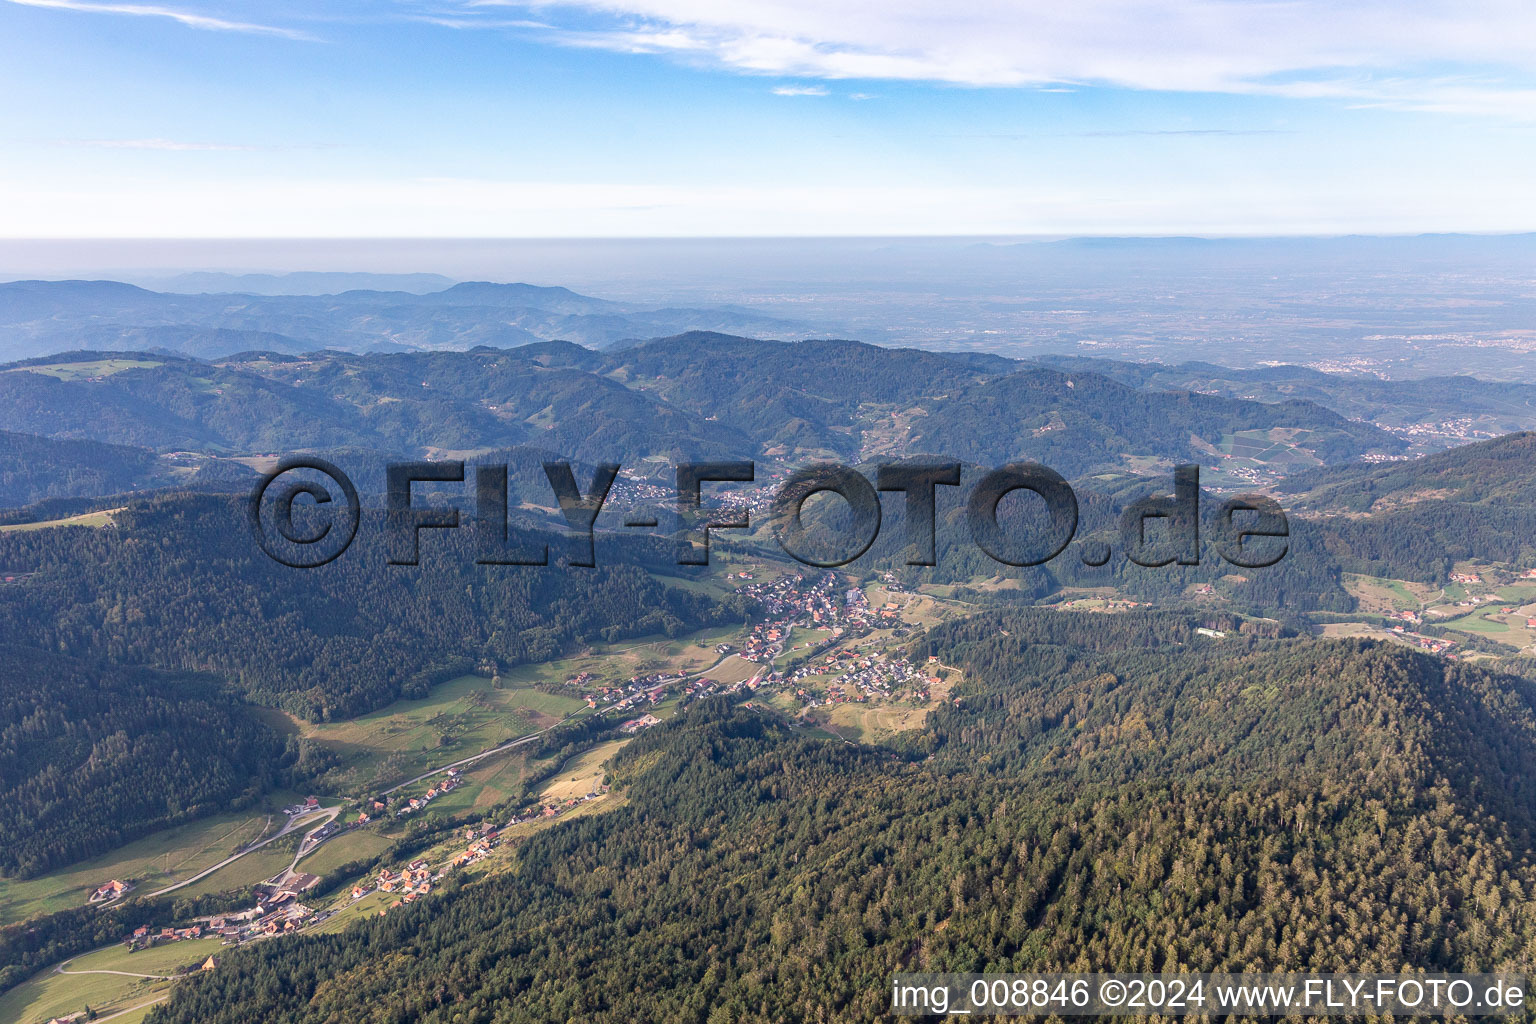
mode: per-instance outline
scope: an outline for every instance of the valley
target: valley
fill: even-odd
[[[290,973],[313,956],[359,991],[400,999],[388,966],[493,947],[500,962],[541,963],[545,934],[590,950],[587,968],[633,990],[623,957],[674,977],[668,993],[707,984],[667,950],[727,948],[744,964],[758,946],[810,963],[809,935],[859,970],[885,970],[911,942],[992,944],[1000,957],[1078,944],[1124,959],[1161,944],[1186,963],[1194,950],[1146,934],[1154,890],[1177,893],[1220,963],[1261,947],[1272,962],[1343,962],[1334,909],[1309,903],[1298,932],[1267,920],[1258,888],[1326,869],[1365,906],[1370,872],[1399,873],[1414,900],[1489,862],[1521,878],[1529,818],[1522,755],[1536,646],[1535,449],[1524,433],[1425,455],[1420,440],[1307,403],[1142,388],[1125,365],[1065,368],[837,343],[782,344],[687,334],[605,353],[548,343],[511,350],[222,359],[62,357],[0,373],[16,416],[29,387],[107,389],[56,394],[75,422],[50,436],[8,435],[20,456],[80,466],[78,494],[51,494],[0,514],[0,629],[25,640],[0,670],[14,729],[0,755],[15,840],[0,896],[0,1016],[29,1024],[86,1008],[113,1020],[227,1020],[248,1004],[277,1022],[351,1006],[352,996]],[[866,555],[827,571],[785,557],[765,514],[775,485],[807,459],[841,460],[954,450],[967,480],[1005,458],[1037,457],[1069,474],[1080,505],[1077,542],[1046,566],[1010,568],[985,556],[967,534],[961,498],[940,489],[935,567],[910,566],[899,502]],[[603,448],[565,424],[612,425],[627,470],[597,527],[598,569],[479,567],[468,529],[424,537],[420,566],[383,571],[387,537],[375,497],[389,458],[455,454],[511,467],[513,542],[567,548],[540,461],[567,445],[583,481]],[[310,575],[266,561],[241,528],[245,488],[275,457],[245,407],[309,422],[311,449],[358,468],[364,524],[347,556]],[[623,536],[622,516],[668,506],[674,462],[703,455],[753,460],[758,482],[709,491],[716,508],[749,511],[753,527],[714,534],[708,568],[680,567],[664,532]],[[1202,564],[1089,566],[1076,552],[1092,541],[1120,549],[1119,515],[1141,496],[1164,492],[1181,460],[1201,464]],[[1278,498],[1290,517],[1289,554],[1269,570],[1239,569],[1211,555],[1219,495],[1256,492]],[[1452,946],[1405,938],[1420,963],[1522,962],[1525,923],[1484,900]],[[1008,925],[966,919],[1013,814],[1030,838],[1008,876],[1044,902],[1011,905]],[[1115,879],[1143,909],[1096,908],[1109,927],[1066,914],[1070,872]],[[672,994],[580,1010],[598,1020],[672,1014]],[[1421,752],[1401,761],[1362,714],[1385,706]],[[816,989],[805,973],[776,1016],[829,999],[856,1005],[858,993]],[[1292,836],[1283,865],[1264,843],[1298,814],[1327,828]],[[282,986],[229,1000],[254,970],[284,972]],[[1390,772],[1363,776],[1348,751],[1362,741]],[[1431,821],[1455,836],[1455,852],[1419,849]],[[827,938],[818,920],[878,937],[861,946]],[[1429,703],[1478,727],[1425,728]],[[807,504],[812,529],[837,529],[836,506]],[[1027,507],[998,506],[1006,530],[1032,530]],[[94,476],[121,464],[139,474],[120,492]],[[1430,866],[1404,866],[1378,844],[1388,836]],[[1502,782],[1466,774],[1474,746]],[[549,1005],[579,1005],[576,994],[542,982]],[[1178,865],[1203,856],[1217,891]],[[691,885],[727,911],[687,908]],[[786,831],[806,856],[782,859]],[[1222,815],[1221,836],[1191,824]],[[869,393],[852,401],[825,378]]]

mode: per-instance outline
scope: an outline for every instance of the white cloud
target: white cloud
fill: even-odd
[[[498,7],[536,8],[547,19],[564,10],[569,24],[545,36],[561,44],[672,56],[749,73],[807,78],[918,80],[976,86],[1055,88],[1097,84],[1139,89],[1238,93],[1332,99],[1404,109],[1497,113],[1536,118],[1536,5],[1525,0],[984,0],[966,5],[949,0],[537,0],[461,0],[465,10]]]
[[[299,40],[313,40],[309,34],[290,29],[230,20],[157,5],[129,3],[90,3],[79,0],[5,0],[22,6],[94,13],[168,18],[188,27],[205,30],[259,34]]]
[[[772,89],[774,95],[789,97],[812,96],[826,96],[830,93],[825,87],[817,86],[779,86]]]

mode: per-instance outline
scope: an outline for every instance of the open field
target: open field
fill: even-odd
[[[391,845],[391,840],[376,830],[364,828],[352,831],[325,842],[301,860],[301,870],[324,877],[336,868],[349,862],[378,854]]]
[[[54,1018],[83,1010],[88,1006],[104,1016],[115,1009],[150,1000],[169,989],[172,983],[110,974],[74,976],[55,973],[51,968],[0,996],[0,1019],[9,1024],[40,1024]]]
[[[459,786],[451,792],[437,797],[422,810],[412,815],[410,819],[459,814],[496,805],[519,794],[527,762],[526,751],[512,748],[466,767],[461,774]],[[401,795],[421,795],[441,779],[440,774],[401,790]]]
[[[209,818],[157,832],[106,854],[30,880],[0,879],[0,924],[87,903],[91,891],[112,878],[136,882],[138,893],[148,892],[194,875],[229,856],[243,842],[248,842],[282,828],[282,814],[252,811]]]
[[[724,684],[730,684],[750,679],[762,671],[765,667],[733,655],[727,658],[708,672],[708,677]]]
[[[580,653],[551,662],[513,667],[502,674],[505,685],[527,685],[537,681],[562,682],[583,672],[591,672],[596,678],[596,685],[626,683],[632,675],[656,672],[700,671],[714,664],[720,658],[713,648],[720,643],[738,645],[744,630],[738,625],[703,631],[681,638],[650,637],[613,644],[597,644]]]
[[[598,789],[605,775],[603,764],[627,741],[615,740],[600,745],[580,755],[567,765],[541,789],[541,798],[550,801],[560,801],[583,796]]]
[[[872,608],[879,609],[888,603],[896,603],[903,620],[927,627],[968,610],[963,604],[927,593],[890,591],[884,585],[874,584],[865,588],[866,597]],[[976,584],[976,589],[1002,589],[1017,587],[1018,581],[1002,577],[995,583]]]
[[[301,840],[302,832],[296,832],[290,836],[254,851],[193,884],[170,895],[181,896],[206,895],[241,888],[261,882],[279,873],[290,864]]]
[[[1354,574],[1344,573],[1342,582],[1345,588],[1358,601],[1360,611],[1375,614],[1388,614],[1398,611],[1415,611],[1442,599],[1439,588],[1413,582]]]
[[[1233,462],[1240,464],[1247,463],[1256,467],[1268,465],[1292,469],[1322,465],[1321,461],[1303,446],[1312,431],[1292,428],[1271,428],[1240,431],[1222,436],[1219,445],[1220,451],[1231,456]]]
[[[833,706],[828,716],[831,724],[845,738],[866,742],[877,743],[901,732],[922,728],[929,711],[929,707],[900,702],[882,702],[870,704],[851,703]]]
[[[120,971],[129,973],[57,973],[52,966],[0,997],[0,1020],[10,1024],[34,1024],[90,1007],[103,1017],[117,1009],[148,1001],[168,989],[170,983],[131,975],[171,975],[180,967],[197,964],[221,950],[219,939],[201,939],[172,943],[132,953],[120,945],[90,953],[63,964],[64,970],[72,972],[93,971]]]
[[[168,943],[135,952],[120,944],[83,955],[64,964],[65,971],[118,971],[149,975],[172,975],[181,967],[198,964],[211,954],[217,953],[221,946],[221,940],[215,937]]]
[[[790,629],[784,640],[783,650],[774,660],[774,667],[781,670],[792,661],[809,657],[812,648],[833,636],[832,631],[828,629],[797,626]]]
[[[5,371],[14,373],[27,372],[50,376],[65,382],[87,378],[109,376],[129,369],[154,367],[162,364],[157,361],[129,359],[102,359],[93,361],[50,364],[41,364],[18,367]]]
[[[115,513],[123,511],[121,508],[84,513],[59,519],[34,522],[0,525],[0,532],[23,532],[63,526],[103,527],[111,524]]]
[[[306,723],[272,710],[263,714],[286,731],[295,731],[330,748],[342,759],[342,767],[329,773],[325,782],[338,790],[355,791],[391,784],[552,725],[568,713],[584,706],[581,701],[519,685],[504,674],[500,689],[483,676],[466,676],[441,684],[422,700],[399,700],[378,711],[352,720],[324,723]],[[529,666],[523,678],[546,666]]]

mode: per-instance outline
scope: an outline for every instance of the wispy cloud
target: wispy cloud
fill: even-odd
[[[261,150],[264,146],[182,141],[157,138],[141,139],[75,139],[53,140],[54,145],[89,147],[94,148],[178,151],[246,152]]]
[[[1217,92],[1327,99],[1407,110],[1505,114],[1536,120],[1536,5],[1520,0],[1080,0],[1067,4],[1028,0],[1003,0],[960,6],[942,0],[659,0],[458,0],[460,12],[523,8],[559,24],[543,37],[552,43],[667,56],[747,73],[801,78],[927,81],[981,87],[1029,87],[1048,90],[1101,86],[1168,91]]]
[[[314,40],[313,36],[304,32],[287,28],[231,20],[158,5],[129,3],[90,3],[79,0],[3,0],[21,6],[93,13],[166,18],[192,28],[214,31],[260,34],[298,40]]]
[[[1206,128],[1195,129],[1098,130],[1074,133],[1077,137],[1134,137],[1141,136],[1164,137],[1213,137],[1294,134],[1293,129],[1248,129]]]
[[[157,138],[91,139],[67,139],[38,140],[43,144],[55,146],[175,152],[269,152],[299,150],[317,150],[346,148],[334,143],[288,143],[276,145],[228,143]]]
[[[818,97],[830,94],[827,88],[820,86],[803,86],[786,85],[774,87],[771,91],[775,95],[789,97],[798,97],[811,96]]]

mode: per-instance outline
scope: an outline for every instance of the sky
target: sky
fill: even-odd
[[[520,3],[503,0],[120,0],[0,0],[0,238],[491,238],[1500,232],[1536,230],[1536,5],[1526,0],[991,0],[626,0]]]

